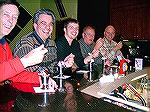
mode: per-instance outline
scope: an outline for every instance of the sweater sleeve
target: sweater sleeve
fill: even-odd
[[[11,85],[15,88],[16,88],[21,91],[26,92],[30,92],[34,93],[34,91],[33,87],[39,87],[39,83],[40,85],[39,81],[39,77],[37,72],[31,72],[24,70],[24,71],[9,79],[9,80],[13,80],[12,81]]]
[[[12,82],[16,82],[19,83],[17,82],[24,83],[30,83],[39,84],[39,77],[37,72],[31,72],[24,70],[24,71],[9,79],[10,80],[14,81]]]
[[[39,87],[40,83],[39,85],[39,78],[37,72],[29,72],[24,70],[24,71],[15,76],[9,79],[13,81],[11,84],[13,87],[21,91],[25,92],[29,92],[34,93],[35,92],[33,88],[34,87]]]
[[[24,68],[19,58],[17,57],[15,58],[14,58],[10,60],[0,63],[0,75],[1,73],[0,78],[0,82],[12,77],[13,77],[19,73],[25,70],[24,69]]]

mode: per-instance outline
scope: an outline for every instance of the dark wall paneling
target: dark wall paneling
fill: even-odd
[[[19,8],[20,13],[17,23],[21,28],[25,28],[24,27],[32,18],[32,17],[21,5]]]
[[[131,62],[133,65],[134,67],[134,58],[138,58],[136,57],[143,58],[144,67],[145,66],[150,66],[150,53],[148,52],[150,48],[150,8],[150,0],[110,0],[110,21],[115,27],[117,31],[117,33],[122,35],[124,39],[125,39],[129,40],[123,43],[131,47],[130,49],[131,53],[130,51]]]
[[[110,0],[110,17],[111,24],[113,24],[119,33],[121,33],[124,37],[124,39],[128,39],[130,40],[137,39],[135,40],[141,39],[139,40],[146,39],[150,39],[150,15],[150,0]]]
[[[80,38],[82,30],[85,25],[93,25],[95,27],[96,31],[96,36],[95,40],[96,40],[101,36],[103,35],[103,32],[105,28],[109,23],[109,0],[78,0],[78,19],[80,23],[80,31],[78,39]]]
[[[22,29],[16,25],[12,31],[11,31],[9,35],[5,36],[6,39],[9,44],[18,34]]]
[[[58,20],[60,21],[56,21],[56,40],[59,36],[60,37],[64,35],[63,27],[64,29],[63,20]]]

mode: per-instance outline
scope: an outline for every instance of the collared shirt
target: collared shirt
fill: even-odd
[[[4,45],[6,42],[5,38],[4,37],[0,39],[0,44]]]
[[[38,64],[39,65],[35,65],[25,68],[29,71],[37,71],[37,72],[39,71],[39,67],[46,68],[48,69],[50,73],[54,73],[56,64],[57,64],[57,51],[56,46],[54,41],[49,38],[44,42],[38,35],[35,31],[31,33],[30,33],[24,37],[19,41],[17,42],[16,47],[13,51],[14,55],[15,56],[19,56],[20,58],[24,56],[30,52],[32,50],[38,47],[43,44],[44,44],[45,48],[49,49],[48,50],[48,51],[45,55],[43,60],[42,63]]]
[[[106,38],[103,38],[104,42],[103,41],[103,46],[99,48],[101,49],[99,49],[101,54],[107,59],[109,59],[111,64],[112,64],[114,59],[117,59],[117,56],[121,56],[119,57],[123,58],[123,56],[120,50],[118,50],[115,52],[114,53],[113,49],[116,45],[117,43],[116,42],[112,40],[111,43],[109,42],[108,41]]]
[[[91,43],[93,44],[87,45],[84,41],[82,37],[79,41],[80,46],[81,50],[81,51],[83,58],[85,58],[90,55],[87,53],[91,53],[93,51],[95,44],[95,42]],[[101,64],[102,62],[102,58],[101,60],[102,56],[100,53],[98,57],[94,59],[94,62],[97,64]]]
[[[92,52],[95,45],[95,42],[91,43],[93,44],[87,45],[84,41],[82,37],[78,42],[79,42],[81,50],[82,55],[85,59],[89,54],[87,54]]]

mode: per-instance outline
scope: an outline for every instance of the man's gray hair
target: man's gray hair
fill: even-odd
[[[33,18],[33,23],[37,23],[39,19],[39,16],[42,14],[50,15],[52,17],[53,23],[55,23],[55,19],[54,12],[52,10],[44,8],[37,10],[34,15]]]

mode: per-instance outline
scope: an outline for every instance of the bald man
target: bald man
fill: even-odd
[[[114,41],[113,40],[115,36],[116,31],[114,27],[111,25],[110,25],[106,27],[104,32],[104,36],[103,38],[99,38],[96,42],[96,44],[94,48],[95,50],[99,50],[99,51],[103,56],[104,57],[106,58],[106,65],[110,66],[111,65],[113,64],[114,59],[118,59],[118,61],[123,58],[124,58],[120,50],[122,47],[122,42],[117,43]]]

